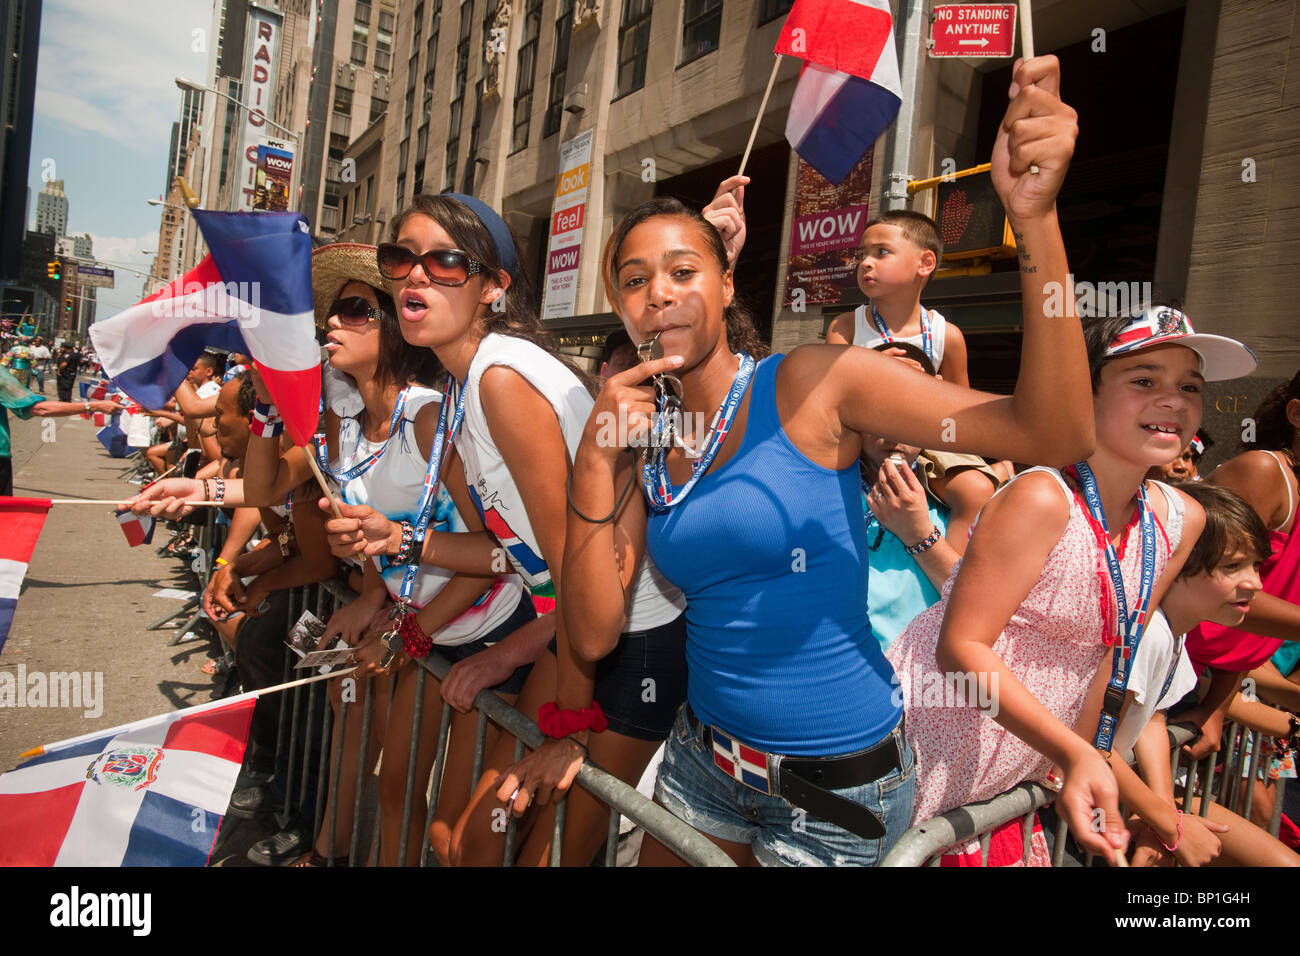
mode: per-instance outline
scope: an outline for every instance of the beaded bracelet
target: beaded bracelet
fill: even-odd
[[[410,563],[414,541],[414,529],[412,523],[402,520],[401,525],[401,539],[398,552],[388,562],[389,566],[398,565],[405,565]]]
[[[215,476],[214,480],[216,489],[214,497],[211,499],[218,504],[224,503],[225,491],[225,482],[223,478]]]
[[[930,534],[915,545],[909,546],[905,548],[906,553],[912,556],[918,555],[928,550],[935,545],[942,536],[942,532],[934,525]]]
[[[402,617],[399,627],[399,632],[402,638],[404,652],[413,659],[419,659],[428,655],[434,644],[432,637],[425,633],[419,623],[415,613],[407,613]]]
[[[1172,846],[1164,843],[1163,839],[1159,840],[1168,852],[1175,852],[1180,844],[1183,833],[1183,812],[1181,809],[1177,811],[1178,815],[1177,824],[1177,834],[1175,842]],[[1157,839],[1161,838],[1157,834]]]

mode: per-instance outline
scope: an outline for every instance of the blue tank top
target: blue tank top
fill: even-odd
[[[901,694],[867,620],[867,552],[858,463],[838,472],[810,462],[788,439],[779,421],[775,395],[776,374],[783,356],[776,354],[759,363],[752,382],[747,424],[740,447],[730,459],[702,478],[682,505],[650,516],[646,531],[648,552],[665,577],[686,595],[688,698],[698,717],[765,751],[802,756],[827,756],[854,752],[873,745],[890,732],[902,715]]]

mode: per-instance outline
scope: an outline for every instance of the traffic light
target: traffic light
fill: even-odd
[[[47,277],[53,280],[57,280],[61,278],[61,262],[57,260],[47,262]]]
[[[65,312],[71,313],[73,310],[74,304],[73,306],[74,299],[70,296],[65,298]]]

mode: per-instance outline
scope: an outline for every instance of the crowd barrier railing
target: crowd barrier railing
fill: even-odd
[[[375,695],[368,692],[340,705],[338,740],[333,737],[333,710],[326,699],[328,680],[290,688],[280,694],[277,753],[288,757],[279,822],[283,826],[308,797],[312,779],[316,784],[311,839],[327,824],[327,863],[332,866],[339,848],[334,845],[339,801],[350,796],[339,792],[347,721],[362,720],[357,757],[360,767],[365,767]],[[616,865],[621,820],[624,816],[693,866],[735,866],[732,860],[704,836],[589,759],[584,761],[575,782],[609,809],[607,837],[603,855],[604,866]],[[416,780],[417,755],[421,747],[421,720],[426,681],[445,678],[453,664],[435,651],[418,662],[411,741],[407,753],[390,755],[381,750],[380,759],[406,759],[406,783],[397,859],[406,860],[411,839],[421,841],[420,866],[437,865],[427,838],[441,797],[443,768],[448,746],[452,708],[441,701],[442,715],[433,765],[428,780]],[[514,739],[516,760],[545,739],[535,722],[487,689],[476,696],[475,709],[478,715],[471,789],[480,779],[485,758],[485,740],[489,721]],[[306,609],[322,619],[357,595],[339,581],[328,581],[291,590],[285,625],[285,633]],[[359,773],[352,797],[353,823],[348,855],[349,865],[363,865],[358,853],[364,829],[361,824],[367,801],[366,774]],[[565,820],[565,797],[558,800],[548,865],[561,866]],[[427,810],[419,830],[412,834],[414,799],[419,787],[427,797]],[[506,825],[503,865],[512,865],[516,853],[514,817]],[[366,860],[378,859],[380,829],[374,825]],[[319,755],[313,767],[312,729],[319,729]],[[294,657],[287,651],[284,672],[287,682]],[[395,687],[396,674],[364,680],[390,680]],[[330,819],[324,820],[327,794]],[[308,727],[312,720],[319,720],[319,728]]]
[[[1056,793],[1035,782],[1026,781],[987,800],[963,806],[908,829],[880,864],[889,867],[939,866],[942,855],[978,839],[982,865],[987,865],[991,832],[1019,818],[1024,862],[1028,860],[1030,836],[1036,812],[1054,800]],[[1176,794],[1183,797],[1184,811],[1206,817],[1215,802],[1249,819],[1251,813],[1261,749],[1261,734],[1233,722],[1224,733],[1224,748],[1196,762],[1183,755],[1181,747],[1196,737],[1196,731],[1188,725],[1172,724],[1168,729],[1171,748],[1171,768]],[[1277,780],[1267,832],[1275,838],[1279,834],[1286,779]],[[1052,866],[1063,864],[1068,829],[1063,818],[1058,817],[1052,848]],[[1249,749],[1249,778],[1242,777]],[[1091,865],[1093,856],[1084,856],[1084,865]]]

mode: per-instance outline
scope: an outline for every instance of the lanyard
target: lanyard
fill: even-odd
[[[1169,670],[1162,687],[1160,694],[1156,699],[1157,708],[1164,698],[1173,682],[1178,666],[1181,657],[1186,635],[1184,634],[1175,639],[1172,660]]]
[[[655,449],[642,466],[642,484],[647,499],[653,511],[665,511],[682,502],[710,466],[726,436],[756,367],[754,359],[747,353],[740,353],[740,365],[727,396],[716,413],[706,437],[702,454],[693,462],[691,475],[680,491],[675,494],[667,472],[666,461],[668,447],[659,447]],[[666,426],[667,396],[660,398],[659,411],[654,428],[658,431]]]
[[[432,514],[439,482],[438,476],[442,463],[444,450],[453,443],[464,415],[466,394],[452,376],[448,374],[437,426],[414,528],[414,543],[411,561],[407,564],[398,600],[399,606],[407,607],[419,569],[419,557]],[[449,424],[448,420],[453,388],[457,394],[454,413]]]
[[[933,353],[932,332],[927,310],[922,307],[920,319],[922,343],[922,349],[925,354],[937,368]],[[880,316],[874,305],[871,306],[871,317],[879,335],[885,344],[890,344],[894,343],[894,337]]]
[[[1111,678],[1108,683],[1095,737],[1095,748],[1109,755],[1130,674],[1130,668],[1144,630],[1155,577],[1156,547],[1154,518],[1144,486],[1138,488],[1139,512],[1142,541],[1140,584],[1138,598],[1131,616],[1128,610],[1121,570],[1110,536],[1095,479],[1088,464],[1081,462],[1075,468],[1088,510],[1105,534],[1105,552],[1107,568],[1115,592],[1118,634],[1113,646]]]
[[[326,439],[323,433],[316,434],[313,438],[317,460],[323,472],[335,480],[340,486],[365,474],[382,456],[388,446],[388,442],[395,434],[398,423],[401,419],[409,391],[408,387],[402,389],[397,398],[393,414],[390,421],[387,437],[379,449],[362,461],[356,462],[337,473],[331,470],[328,459]]]

